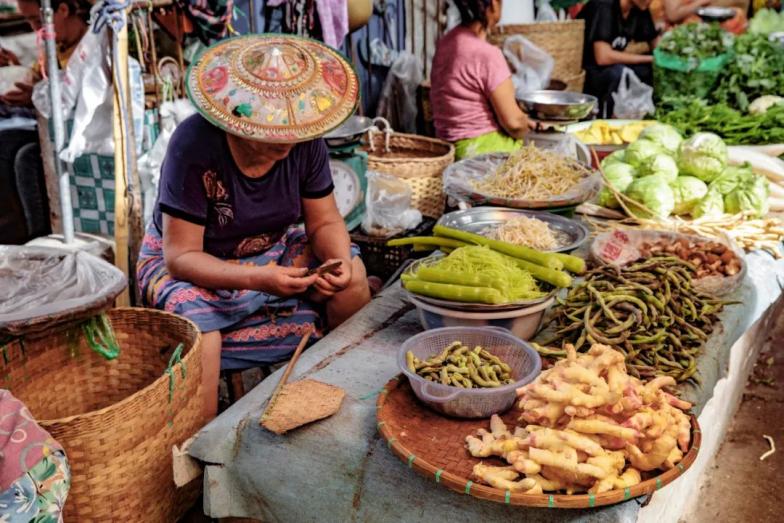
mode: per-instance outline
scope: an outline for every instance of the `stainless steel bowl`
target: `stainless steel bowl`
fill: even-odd
[[[363,134],[369,130],[373,126],[373,122],[369,117],[355,115],[350,117],[341,125],[324,136],[327,145],[331,147],[340,147],[357,143],[361,140]]]
[[[518,100],[522,108],[533,118],[545,121],[576,121],[581,120],[589,116],[597,106],[598,102],[597,98],[586,94],[568,91],[541,90],[522,94]]]
[[[707,7],[703,7],[697,10],[697,14],[703,21],[710,22],[724,22],[735,17],[736,13],[735,9],[727,7],[709,6]]]
[[[497,226],[515,217],[524,216],[538,219],[547,223],[551,229],[561,232],[569,238],[569,242],[553,250],[553,252],[570,252],[576,249],[586,241],[589,235],[588,229],[581,223],[575,220],[547,212],[495,207],[477,207],[471,209],[453,212],[443,215],[437,223],[440,225],[477,234],[481,234],[487,228]]]

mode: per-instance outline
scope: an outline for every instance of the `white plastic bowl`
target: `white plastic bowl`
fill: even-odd
[[[407,340],[400,348],[398,354],[398,366],[408,379],[414,393],[421,401],[431,408],[446,415],[465,418],[485,418],[505,411],[513,405],[516,399],[516,389],[533,381],[541,371],[541,358],[533,347],[511,334],[508,330],[492,327],[448,327],[423,332]],[[406,352],[411,351],[419,360],[425,360],[440,353],[445,347],[458,340],[468,347],[481,346],[510,366],[513,383],[495,388],[468,389],[445,385],[427,380],[409,370],[406,364]]]
[[[499,312],[467,312],[448,309],[426,303],[409,294],[410,301],[416,306],[420,321],[425,330],[447,327],[472,326],[476,327],[489,326],[506,329],[522,340],[529,340],[535,335],[541,324],[545,311],[554,301],[554,296],[534,306]]]

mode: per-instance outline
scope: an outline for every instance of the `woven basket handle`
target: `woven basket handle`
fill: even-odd
[[[385,148],[384,152],[389,153],[390,151],[390,140],[391,136],[394,131],[390,123],[384,117],[377,117],[372,120],[372,125],[368,131],[369,150],[375,153],[374,134],[378,132],[383,132],[385,137]]]

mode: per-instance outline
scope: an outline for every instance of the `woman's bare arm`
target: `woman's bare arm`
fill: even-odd
[[[331,259],[339,259],[351,262],[350,240],[345,223],[338,210],[333,194],[330,194],[324,197],[311,199],[307,198],[302,199],[306,231],[308,236],[309,242],[314,253],[319,260],[324,261]]]
[[[504,81],[495,89],[491,95],[491,102],[498,121],[504,130],[512,137],[516,139],[522,138],[527,132],[529,128],[529,120],[527,116],[520,108],[515,95],[515,89],[511,77]]]
[[[663,4],[664,6],[665,19],[671,24],[678,24],[682,22],[687,18],[695,13],[701,7],[709,6],[712,0],[664,0]]]

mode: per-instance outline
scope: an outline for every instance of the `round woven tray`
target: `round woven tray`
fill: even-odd
[[[701,434],[696,418],[691,416],[692,434],[690,449],[675,468],[644,480],[638,485],[621,490],[614,490],[597,495],[533,494],[513,493],[470,481],[474,465],[482,461],[469,455],[465,447],[465,437],[476,432],[480,428],[488,429],[488,420],[465,420],[445,417],[427,408],[417,400],[404,376],[400,375],[389,382],[379,395],[377,402],[377,418],[379,431],[394,454],[415,471],[456,492],[495,502],[523,506],[557,508],[587,508],[618,503],[633,498],[651,494],[674,480],[690,467],[696,458],[701,442]],[[502,416],[506,424],[515,424],[521,412],[515,407]]]

